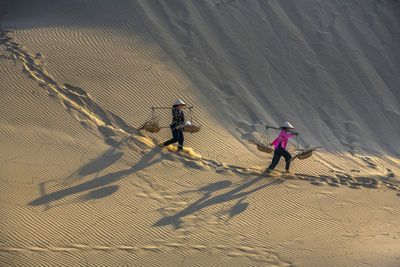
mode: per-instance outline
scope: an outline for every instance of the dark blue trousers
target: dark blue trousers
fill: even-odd
[[[282,155],[285,158],[286,164],[285,168],[288,172],[290,165],[290,160],[292,156],[291,157],[290,153],[279,144],[278,148],[275,149],[273,158],[271,163],[268,169],[274,169],[279,162],[279,161]]]
[[[164,143],[164,147],[165,146],[178,142],[178,151],[182,150],[183,148],[184,137],[183,134],[183,129],[176,129],[176,126],[172,124],[171,129],[173,137],[169,140]]]

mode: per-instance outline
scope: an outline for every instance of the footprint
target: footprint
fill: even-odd
[[[87,92],[81,88],[79,87],[73,86],[67,83],[64,83],[64,85],[69,92],[74,92],[72,93],[82,96],[86,96],[84,97],[88,96]]]
[[[135,135],[142,136],[136,128],[129,125],[120,117],[110,111],[106,110],[101,107],[92,99],[86,91],[79,87],[66,83],[62,84],[65,86],[60,85],[54,78],[44,70],[44,57],[41,53],[31,54],[22,46],[15,42],[13,40],[5,31],[0,30],[0,44],[4,45],[6,49],[15,59],[19,59],[23,64],[23,72],[27,77],[32,79],[37,82],[39,86],[47,90],[48,95],[53,97],[58,97],[63,105],[70,112],[74,110],[86,115],[85,122],[90,121],[99,126],[99,130],[103,135],[106,142],[111,136],[115,136],[111,131],[117,130],[129,135]],[[108,130],[100,127],[106,125],[110,129]],[[74,116],[79,120],[81,116]]]
[[[373,161],[370,157],[362,157],[361,159],[365,162],[368,167],[376,169],[378,165],[378,164]]]

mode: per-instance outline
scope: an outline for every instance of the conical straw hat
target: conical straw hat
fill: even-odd
[[[283,124],[279,127],[284,128],[294,129],[294,127],[287,121],[283,123],[281,123]]]
[[[173,105],[173,106],[180,105],[186,105],[182,100],[178,99]]]

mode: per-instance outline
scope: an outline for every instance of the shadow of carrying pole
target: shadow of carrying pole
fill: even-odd
[[[135,165],[128,169],[107,174],[103,176],[96,178],[84,183],[71,187],[51,193],[42,195],[42,196],[28,203],[28,205],[35,206],[43,205],[63,198],[67,196],[104,186],[117,181],[134,172],[138,171],[154,164],[162,160],[159,158],[153,160],[155,155],[159,154],[159,148],[155,147],[147,154],[137,163]]]
[[[192,214],[206,207],[244,197],[270,185],[279,184],[283,182],[283,180],[275,180],[269,183],[255,188],[247,191],[243,191],[259,181],[266,178],[262,175],[259,176],[248,182],[231,190],[231,191],[218,195],[214,197],[210,198],[211,193],[208,192],[203,196],[195,202],[183,210],[179,212],[174,215],[165,217],[164,217],[152,225],[157,227],[160,226],[172,225],[176,228],[180,228],[180,226],[183,222],[181,218],[190,214]]]

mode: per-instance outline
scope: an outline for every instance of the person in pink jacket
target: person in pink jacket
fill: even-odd
[[[288,122],[284,122],[280,127],[282,130],[277,138],[271,143],[269,144],[275,147],[274,154],[272,161],[270,165],[267,169],[268,170],[273,170],[279,162],[279,161],[282,155],[285,158],[286,164],[285,168],[287,173],[288,171],[289,173],[290,161],[291,157],[290,153],[286,150],[286,147],[288,139],[292,137],[292,135],[298,135],[298,133],[294,132],[290,132],[288,131],[295,128]]]

